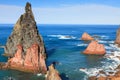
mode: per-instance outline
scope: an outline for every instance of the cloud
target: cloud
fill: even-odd
[[[83,5],[75,5],[69,6],[71,5],[65,6],[63,6],[55,8],[51,7],[53,8],[33,8],[34,15],[35,15],[36,22],[42,24],[119,24],[120,22],[120,8],[103,5],[89,4],[85,4]],[[16,6],[0,5],[0,23],[15,23],[21,14],[24,13],[24,7]]]

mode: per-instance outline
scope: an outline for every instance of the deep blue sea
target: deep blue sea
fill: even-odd
[[[97,42],[104,44],[107,51],[107,54],[105,55],[109,55],[113,52],[115,52],[120,50],[114,45],[114,41],[116,37],[116,30],[120,27],[117,25],[38,25],[39,32],[42,36],[44,40],[45,45],[47,52],[48,57],[46,61],[47,65],[49,65],[53,62],[58,62],[60,63],[55,66],[58,71],[59,71],[61,75],[63,80],[86,80],[88,76],[92,75],[96,75],[95,74],[99,69],[108,70],[109,67],[112,67],[112,69],[114,65],[118,65],[118,61],[114,59],[109,59],[104,56],[95,56],[82,54],[82,50],[83,52],[86,48],[88,44],[81,40],[80,39],[83,33],[86,32],[93,36],[97,36],[99,38],[95,38],[99,41]],[[7,78],[12,77],[16,80],[43,80],[45,79],[41,76],[38,76],[35,74],[24,73],[19,71],[11,70],[0,70],[0,80],[7,80]],[[0,45],[5,45],[8,37],[10,36],[14,25],[13,25],[3,24],[5,25],[0,25]],[[0,62],[6,62],[7,60],[7,58],[1,55],[4,53],[4,49],[0,48]],[[85,72],[83,69],[83,71],[79,68],[86,68]],[[70,37],[65,37],[68,36]]]

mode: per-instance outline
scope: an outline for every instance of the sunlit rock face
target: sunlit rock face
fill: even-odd
[[[37,29],[37,27],[34,16],[32,12],[31,4],[29,3],[27,3],[25,9],[25,13],[21,15],[14,27],[13,31],[9,38],[8,39],[8,40],[5,47],[5,54],[14,54],[13,57],[8,60],[8,64],[7,64],[10,69],[12,69],[28,72],[34,72],[39,73],[37,72],[46,73],[47,70],[45,62],[46,55],[45,50],[44,43],[42,38]]]
[[[95,39],[88,34],[89,33],[84,32],[81,38],[81,40],[85,40],[90,41]]]
[[[49,69],[46,76],[46,80],[62,80],[60,76],[58,71],[55,69],[53,64],[52,63],[49,67]]]
[[[98,55],[104,55],[106,52],[105,48],[103,44],[99,44],[97,41],[92,41],[88,46],[83,52],[85,54],[90,54],[95,55],[93,54]]]
[[[117,31],[115,43],[119,45],[120,47],[120,27]]]

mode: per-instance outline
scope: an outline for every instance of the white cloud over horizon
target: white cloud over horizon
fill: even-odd
[[[105,5],[89,4],[83,4],[85,5],[80,5],[64,6],[56,8],[53,7],[49,8],[33,8],[33,12],[37,23],[42,24],[120,24],[120,8],[116,7],[107,6]],[[0,5],[0,24],[9,23],[13,23],[15,24],[20,16],[20,15],[24,13],[24,7],[16,6],[4,5]]]

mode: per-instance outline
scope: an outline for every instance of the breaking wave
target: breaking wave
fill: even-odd
[[[85,73],[88,77],[93,76],[98,76],[96,77],[103,76],[113,75],[119,70],[115,69],[120,65],[120,48],[117,47],[117,45],[112,44],[108,44],[110,45],[105,48],[110,49],[114,49],[114,51],[110,51],[106,52],[109,54],[107,54],[102,58],[107,60],[103,61],[101,61],[102,66],[100,67],[90,68],[86,69],[88,68],[83,68],[79,69],[80,71]],[[105,73],[102,73],[103,72]]]
[[[55,37],[59,39],[76,39],[76,37],[68,35],[48,35],[48,37]]]

